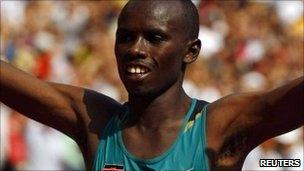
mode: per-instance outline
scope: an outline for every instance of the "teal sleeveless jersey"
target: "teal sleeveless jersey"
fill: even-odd
[[[206,114],[207,102],[201,111],[196,113],[195,108],[197,100],[193,99],[190,107],[184,119],[183,125],[175,142],[161,155],[151,159],[140,159],[128,152],[123,142],[121,132],[121,128],[127,117],[128,112],[122,115],[117,115],[112,118],[106,126],[100,141],[93,166],[93,170],[101,171],[102,170],[209,170],[208,165],[208,160],[205,152],[206,144]]]

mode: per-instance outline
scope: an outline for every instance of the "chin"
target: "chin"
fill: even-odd
[[[147,90],[148,89],[140,88],[135,88],[133,87],[132,89],[128,89],[129,96],[147,96],[151,94],[152,94],[152,92]]]
[[[149,88],[145,87],[133,87],[128,89],[127,90],[130,98],[131,97],[136,97],[146,99],[154,98],[158,96],[160,94],[157,90],[150,87]]]

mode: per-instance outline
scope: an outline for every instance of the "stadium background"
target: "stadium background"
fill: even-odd
[[[199,9],[200,21],[200,38],[202,42],[202,48],[199,59],[187,69],[184,87],[189,95],[206,100],[211,102],[228,94],[240,92],[274,88],[303,75],[303,42],[304,34],[303,1],[258,1],[254,2],[244,1],[193,1]],[[116,67],[114,52],[115,31],[117,16],[126,1],[1,1],[1,56],[17,67],[44,80],[57,82],[90,88],[112,97],[117,100],[122,102],[127,99],[127,95],[119,79]],[[20,170],[79,170],[84,169],[83,160],[78,148],[71,139],[52,129],[41,125],[20,115],[1,104],[1,168],[5,167]],[[303,167],[303,127],[296,131],[267,141],[250,153],[244,165],[243,170],[263,170],[258,165],[258,158],[301,158]]]

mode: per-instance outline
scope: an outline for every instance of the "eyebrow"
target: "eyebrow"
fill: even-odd
[[[150,33],[157,34],[166,38],[171,38],[171,36],[163,30],[158,28],[153,28],[149,27],[149,28],[143,30],[144,35],[145,34]],[[116,33],[123,33],[127,32],[129,33],[133,33],[135,32],[131,29],[126,28],[124,27],[120,27],[119,29],[118,27]]]
[[[117,28],[116,32],[132,32],[130,29],[124,28]]]
[[[167,37],[169,37],[171,36],[167,34],[164,30],[156,28],[149,28],[145,30],[144,29],[144,33],[151,33],[156,34]]]

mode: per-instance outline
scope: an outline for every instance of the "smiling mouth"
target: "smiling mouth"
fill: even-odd
[[[147,76],[151,71],[151,69],[145,66],[136,64],[131,64],[127,65],[127,66],[125,70],[127,74],[128,77],[134,80],[140,80]]]
[[[130,74],[145,74],[149,72],[149,69],[145,67],[137,65],[137,66],[135,65],[131,66],[133,65],[127,67],[127,72]]]

